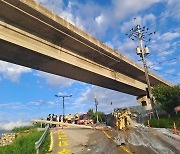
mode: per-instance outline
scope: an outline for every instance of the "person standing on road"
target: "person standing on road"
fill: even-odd
[[[68,114],[67,118],[68,122],[68,123],[72,123],[72,118],[71,114]]]
[[[53,114],[52,119],[52,121],[56,121],[56,115]],[[54,124],[51,126],[55,127],[57,125]]]
[[[51,115],[50,113],[47,117],[47,121],[50,121],[51,117]]]
[[[79,116],[77,112],[75,115],[75,123],[76,125],[79,119]]]

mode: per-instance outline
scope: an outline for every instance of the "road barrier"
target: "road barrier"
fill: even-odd
[[[37,142],[35,142],[35,145],[36,153],[39,154],[39,149],[45,138],[47,134],[49,129],[49,125],[47,125],[43,134]]]
[[[148,128],[150,128],[150,123],[148,119]]]
[[[177,134],[176,125],[174,121],[174,134]]]
[[[64,126],[68,126],[82,128],[92,129],[92,127],[91,126],[87,126],[83,125],[73,124],[61,122],[52,121],[42,120],[30,120],[33,122],[37,122],[47,124],[52,124]]]

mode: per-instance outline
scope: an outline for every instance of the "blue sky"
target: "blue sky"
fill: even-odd
[[[38,3],[51,10],[61,17],[70,22],[82,30],[98,39],[121,54],[142,66],[140,59],[135,53],[135,49],[138,45],[138,41],[133,41],[124,35],[135,25],[134,17],[136,17],[141,25],[149,27],[151,31],[156,31],[155,35],[151,36],[152,42],[143,42],[150,48],[150,53],[147,57],[147,61],[150,71],[158,75],[168,81],[174,84],[180,84],[180,53],[179,49],[180,45],[180,0],[120,0],[90,0],[36,0]],[[15,125],[17,126],[29,123],[30,118],[45,118],[49,113],[62,114],[62,98],[53,97],[55,94],[66,95],[72,94],[72,98],[65,98],[65,114],[78,112],[81,113],[85,112],[90,108],[94,108],[94,95],[95,93],[99,104],[98,109],[108,113],[111,111],[110,104],[111,100],[113,103],[113,107],[119,107],[137,105],[135,97],[129,95],[106,89],[85,83],[57,76],[6,62],[0,61],[0,85],[1,89],[0,94],[0,129],[10,129]]]

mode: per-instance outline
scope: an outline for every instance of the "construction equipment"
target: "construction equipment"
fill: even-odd
[[[127,109],[116,109],[114,113],[113,114],[116,119],[116,128],[120,130],[124,130],[129,128],[128,127],[130,126],[130,120],[131,112]]]

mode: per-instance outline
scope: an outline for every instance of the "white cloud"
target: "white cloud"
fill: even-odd
[[[169,73],[170,73],[170,74],[175,72],[175,69],[170,69],[164,72]]]
[[[33,123],[29,122],[19,120],[17,121],[4,123],[0,123],[0,130],[11,130],[16,127],[26,126],[29,125],[33,125],[31,124]]]
[[[54,88],[54,87],[56,88],[58,87],[63,88],[71,86],[74,82],[77,82],[74,80],[70,79],[56,75],[47,73],[46,72],[36,71],[38,72],[34,75],[36,75],[40,77],[45,79],[47,84],[48,84]]]
[[[178,63],[174,61],[175,62],[171,62],[167,63],[167,65],[172,66],[172,65],[176,65]]]
[[[4,79],[9,80],[13,82],[18,82],[20,77],[23,73],[28,73],[32,71],[30,70],[32,69],[28,68],[14,64],[2,61],[0,61],[0,77],[2,81]]]
[[[151,14],[147,14],[141,17],[142,16],[137,16],[136,18],[139,24],[144,26],[147,25],[148,22],[154,22],[156,19],[155,14],[154,16],[151,12]],[[121,27],[120,28],[121,32],[124,33],[128,33],[128,32],[131,28],[136,26],[136,21],[133,19],[132,19],[129,21],[123,22]]]
[[[55,106],[56,105],[55,102],[49,101],[50,102],[46,102],[51,106]]]
[[[162,34],[159,39],[165,41],[170,41],[176,38],[180,37],[180,33],[176,32],[175,33],[169,32]]]
[[[98,102],[98,109],[101,111],[105,111],[103,112],[107,113],[111,112],[111,109],[110,102],[113,102],[113,108],[122,107],[128,106],[137,105],[136,101],[136,97],[134,96],[129,95],[125,94],[115,91],[107,89],[101,87],[93,86],[92,86],[87,88],[75,102],[72,107],[82,107],[82,110],[89,108],[94,108],[94,95],[96,95],[96,98]],[[88,102],[93,102],[89,104],[88,103]]]
[[[85,92],[82,93],[82,96],[78,98],[75,102],[75,104],[80,103],[86,101],[88,101],[90,96],[92,97],[91,88],[89,87],[87,87],[85,91]]]
[[[165,51],[158,53],[158,57],[167,56],[167,55],[171,55],[175,52],[172,50],[170,51]]]
[[[38,101],[29,102],[28,104],[35,105],[37,106],[45,104],[45,103],[47,103],[42,100],[38,100]]]
[[[144,26],[147,22],[154,22],[156,19],[155,15],[154,15],[151,13],[146,15],[143,17],[143,22]]]
[[[150,61],[148,58],[147,62],[147,66],[148,66],[152,69],[159,70],[163,69],[159,66],[156,66],[159,64],[156,62]]]
[[[14,102],[12,103],[2,103],[0,104],[0,108],[4,108],[13,109],[28,109],[27,105],[25,104],[23,104],[19,102]]]
[[[103,14],[99,15],[99,16],[95,18],[95,20],[99,26],[100,25],[104,23],[103,22],[105,21],[105,18]]]
[[[106,45],[111,48],[114,49],[114,45],[109,41],[104,43],[106,44]]]
[[[112,5],[113,9],[110,11],[112,11],[115,19],[118,20],[119,20],[127,16],[127,15],[134,14],[147,8],[154,4],[159,2],[161,0],[144,0],[143,2],[140,0],[125,0],[127,1],[121,0],[112,0]]]
[[[85,1],[84,3],[76,1],[68,1],[66,6],[65,4],[66,3],[61,0],[58,4],[58,0],[53,0],[55,1],[52,1],[54,6],[58,6],[60,11],[56,11],[56,7],[53,11],[57,14],[58,14],[63,18],[79,28],[87,32],[90,31],[91,35],[95,36],[99,38],[103,36],[107,30],[111,27],[116,27],[118,23],[130,15],[134,15],[139,12],[144,10],[144,9],[148,8],[154,4],[158,3],[161,0],[144,0],[142,3],[142,0],[125,0],[127,1],[121,0],[112,0],[109,6],[101,6],[97,3],[93,1]],[[48,9],[52,10],[53,6],[49,4],[45,3],[45,0],[43,0],[43,3]],[[146,20],[153,20],[153,15],[146,16]],[[42,0],[38,0],[36,1],[40,1]]]

